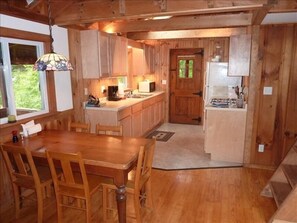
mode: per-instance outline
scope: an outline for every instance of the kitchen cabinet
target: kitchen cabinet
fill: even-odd
[[[242,35],[230,36],[229,53],[229,60],[228,75],[231,76],[249,76],[250,68],[250,64],[251,44],[251,35],[250,34],[246,34]]]
[[[109,35],[105,33],[94,30],[86,30],[80,32],[81,39],[81,43],[82,67],[83,77],[87,79],[90,78],[95,78],[106,77],[110,75],[110,67],[109,60],[110,62],[109,55],[110,57],[109,48]]]
[[[144,53],[143,49],[135,48],[131,48],[131,67],[130,74],[132,74],[134,76],[140,75],[144,75]]]
[[[211,153],[211,160],[224,161],[240,163],[243,163],[243,156],[245,135],[246,115],[246,109],[216,108],[210,107],[206,108],[205,139],[205,145],[204,149],[206,153]]]
[[[128,57],[128,51],[127,49],[128,45],[128,41],[126,38],[113,35],[110,35],[110,58],[111,72],[112,76],[114,76],[127,75],[127,71],[128,67],[127,63]]]
[[[153,98],[147,100],[142,103],[142,133],[143,135],[149,132],[149,130],[153,127],[154,123],[153,124],[154,118],[154,113],[153,106],[155,99]]]
[[[145,44],[144,47],[144,70],[145,68],[144,73],[147,74],[154,74],[155,72],[155,50],[154,46],[149,45]]]
[[[95,133],[95,127],[97,123],[104,125],[123,125],[123,135],[126,136],[140,137],[145,135],[158,125],[164,120],[163,103],[164,105],[164,92],[155,96],[148,98],[144,100],[140,99],[127,99],[120,102],[111,102],[111,107],[105,106],[107,107],[98,107],[100,108],[89,107],[85,109],[85,121],[91,124],[91,133]],[[118,109],[116,106],[117,103],[122,105],[124,109]],[[126,103],[130,104],[128,107]]]
[[[124,109],[118,112],[118,125],[122,125],[123,129],[123,136],[127,136],[130,137],[131,135],[131,107]]]
[[[142,102],[132,106],[132,118],[131,122],[132,130],[132,136],[137,137],[143,136],[142,135]]]

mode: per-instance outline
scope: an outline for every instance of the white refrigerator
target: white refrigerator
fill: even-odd
[[[242,77],[230,77],[226,74],[228,74],[228,63],[222,62],[207,62],[207,67],[205,81],[205,88],[204,101],[205,105],[209,104],[210,100],[213,98],[237,98],[237,96],[235,92],[234,87],[239,86],[239,88],[242,84]]]

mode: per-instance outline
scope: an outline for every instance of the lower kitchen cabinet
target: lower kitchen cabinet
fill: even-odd
[[[131,107],[124,109],[118,112],[118,118],[117,116],[118,123],[116,124],[121,125],[122,125],[123,129],[123,136],[131,136]]]
[[[243,163],[244,140],[245,138],[246,114],[246,109],[239,109],[217,108],[210,108],[206,110],[205,137],[205,145],[204,149],[206,153],[211,153],[211,160],[226,161],[230,162]]]
[[[138,104],[132,106],[132,115],[131,120],[132,136],[137,137],[143,136],[142,135],[142,103],[138,103]]]
[[[123,125],[123,135],[125,136],[140,137],[145,135],[162,122],[163,122],[164,118],[163,106],[164,102],[164,95],[163,93],[153,97],[149,98],[145,100],[137,102],[130,106],[126,107],[122,109],[114,110],[102,107],[103,108],[89,108],[85,109],[85,121],[91,124],[91,133],[95,133],[95,127],[97,123],[104,125]]]

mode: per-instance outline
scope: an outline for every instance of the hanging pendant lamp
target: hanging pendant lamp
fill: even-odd
[[[49,28],[51,43],[51,52],[47,54],[45,54],[39,58],[37,60],[34,65],[34,70],[43,71],[47,70],[60,71],[64,71],[73,70],[72,66],[68,59],[64,56],[56,53],[54,52],[53,43],[54,40],[52,36],[52,28],[51,13],[50,0],[48,0],[48,14],[49,24]]]

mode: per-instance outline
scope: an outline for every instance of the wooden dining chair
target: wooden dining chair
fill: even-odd
[[[70,124],[70,131],[81,132],[89,133],[90,131],[90,124],[88,123],[72,122]]]
[[[84,162],[80,153],[73,154],[69,153],[65,153],[46,151],[46,153],[53,179],[56,196],[57,206],[57,210],[58,222],[63,222],[63,216],[62,211],[63,207],[82,210],[86,211],[86,222],[91,222],[92,217],[91,210],[91,196],[97,192],[102,181],[100,176],[91,175],[87,175],[86,172]],[[57,175],[57,166],[61,167],[62,177],[59,178]],[[72,166],[78,165],[79,171],[74,170]],[[69,198],[66,202],[65,198]],[[69,199],[73,199],[71,203]]]
[[[122,125],[115,126],[111,126],[96,124],[96,134],[101,135],[113,135],[122,136],[123,134],[123,130]]]
[[[8,170],[12,185],[15,203],[16,218],[19,218],[21,207],[23,203],[23,199],[27,197],[24,194],[24,188],[33,190],[36,192],[37,202],[37,222],[40,223],[43,221],[43,214],[44,198],[51,196],[52,183],[52,179],[49,167],[42,166],[36,167],[30,150],[27,148],[19,146],[7,145],[1,145],[1,151]]]
[[[139,152],[136,170],[135,173],[134,180],[128,180],[127,184],[126,189],[127,194],[133,194],[135,214],[134,218],[136,218],[136,222],[138,223],[142,222],[141,212],[141,208],[147,208],[152,211],[153,207],[151,186],[151,173],[153,157],[154,152],[155,148],[155,139],[151,141],[145,146],[141,146]],[[108,195],[110,195],[110,192],[114,192],[117,188],[110,179],[104,179],[104,182],[102,183],[103,197],[103,218],[106,222],[108,214],[108,211],[117,211],[111,207],[110,204]]]

